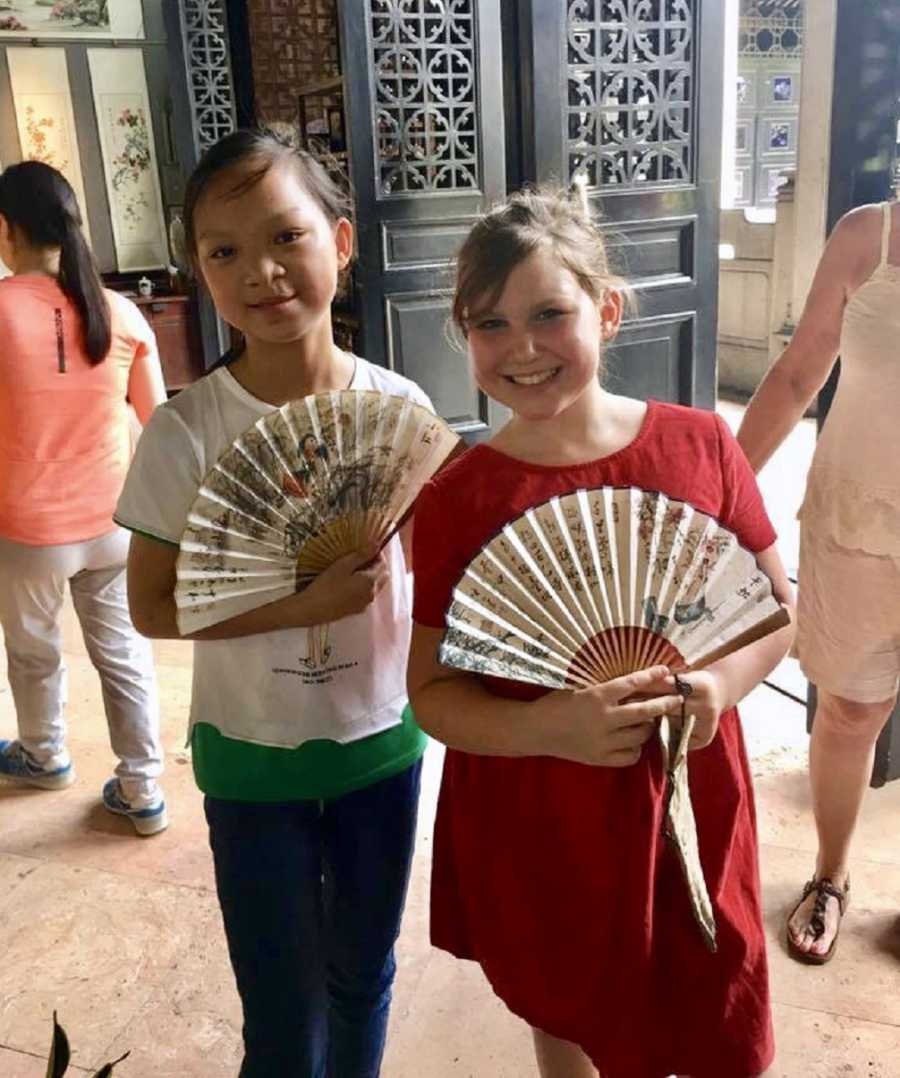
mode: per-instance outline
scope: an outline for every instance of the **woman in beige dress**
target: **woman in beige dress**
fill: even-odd
[[[797,423],[826,380],[839,353],[842,362],[839,386],[816,448],[800,513],[801,527],[797,652],[805,676],[818,687],[818,701],[810,748],[810,778],[819,845],[815,872],[787,921],[788,951],[798,960],[821,965],[832,957],[849,896],[849,849],[873,762],[876,741],[896,702],[900,669],[900,287],[900,206],[885,204],[861,206],[840,219],[823,253],[800,324],[786,350],[771,367],[747,411],[737,437],[753,467],[759,470]]]

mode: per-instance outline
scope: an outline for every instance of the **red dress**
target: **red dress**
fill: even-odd
[[[581,1045],[605,1078],[664,1078],[676,1072],[698,1078],[750,1078],[767,1069],[774,1052],[758,873],[755,813],[750,775],[737,711],[723,713],[715,742],[690,756],[690,780],[702,861],[718,924],[718,953],[707,952],[691,912],[675,855],[661,836],[663,774],[658,746],[652,738],[637,766],[621,769],[594,767],[546,757],[504,758],[447,750],[435,831],[431,905],[431,942],[459,957],[476,960],[507,1007],[538,1029]],[[507,522],[554,495],[607,484],[659,490],[715,516],[756,553],[776,540],[750,468],[723,421],[711,413],[651,401],[641,430],[631,445],[601,460],[560,469],[528,464],[481,445],[470,450],[429,484],[416,505],[414,621],[440,629],[453,587],[472,556]],[[531,701],[544,690],[512,681],[485,678],[486,686],[497,695]]]

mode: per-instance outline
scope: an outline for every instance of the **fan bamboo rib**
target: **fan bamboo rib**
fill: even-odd
[[[635,488],[601,488],[552,499],[507,525],[469,564],[453,593],[441,657],[448,665],[543,684],[553,688],[589,686],[632,671],[665,662],[673,671],[699,667],[788,622],[786,614],[772,595],[770,581],[732,533],[689,504]]]
[[[259,420],[235,441],[206,475],[191,509],[180,547],[175,595],[180,632],[185,635],[295,593],[341,557],[352,552],[382,547],[402,522],[422,488],[460,442],[441,419],[409,399],[371,391],[348,391],[321,393],[287,404]]]

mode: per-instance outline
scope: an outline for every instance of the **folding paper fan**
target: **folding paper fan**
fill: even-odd
[[[179,549],[175,595],[180,633],[188,634],[299,591],[341,556],[365,548],[382,547],[402,522],[420,491],[460,441],[441,419],[407,398],[370,391],[347,390],[322,393],[291,402],[264,417],[238,437],[207,474],[190,511]]]
[[[589,687],[640,669],[663,663],[675,672],[697,669],[789,623],[788,612],[774,599],[770,580],[731,531],[687,503],[635,488],[604,487],[552,498],[504,527],[471,561],[454,590],[438,658],[446,665],[472,672],[529,682],[555,689]],[[672,783],[668,792],[668,829],[682,859],[697,917],[708,943],[714,946],[715,926],[698,859],[696,832],[686,784],[686,731],[681,744],[670,751],[668,722],[662,722],[660,734]]]

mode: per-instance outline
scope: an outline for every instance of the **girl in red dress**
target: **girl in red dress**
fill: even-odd
[[[777,599],[791,605],[790,590],[752,472],[724,423],[714,413],[618,396],[602,388],[598,375],[604,343],[617,333],[622,307],[621,283],[610,275],[601,238],[581,208],[563,195],[523,191],[475,225],[460,254],[453,317],[465,337],[475,378],[484,392],[513,411],[511,420],[493,439],[470,450],[436,477],[417,502],[414,545],[415,599],[408,688],[418,723],[448,746],[436,824],[432,892],[432,941],[438,947],[479,962],[498,996],[531,1025],[542,1078],[615,1078],[751,1078],[768,1068],[774,1053],[759,886],[753,793],[736,703],[782,660],[793,630],[785,628],[700,671],[686,675],[697,722],[691,742],[690,779],[703,867],[718,923],[718,952],[709,953],[692,916],[676,855],[660,836],[664,774],[654,733],[657,718],[681,711],[673,678],[663,666],[617,679],[590,691],[555,691],[446,669],[435,658],[452,590],[467,563],[504,524],[552,496],[606,484],[658,490],[712,515],[737,534],[772,580]]]

